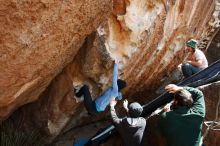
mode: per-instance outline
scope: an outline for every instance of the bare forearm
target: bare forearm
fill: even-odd
[[[201,62],[199,61],[188,61],[186,62],[194,66],[199,67],[201,64]]]

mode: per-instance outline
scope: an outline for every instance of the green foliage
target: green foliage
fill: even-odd
[[[12,119],[10,119],[0,124],[0,146],[44,146],[42,138],[41,138],[39,133],[36,131],[29,132],[28,134],[22,129],[20,125],[22,123],[16,123],[15,125]]]

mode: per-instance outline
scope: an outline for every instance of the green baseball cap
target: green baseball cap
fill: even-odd
[[[198,42],[196,40],[192,39],[191,39],[186,42],[186,46],[190,47],[194,49],[196,49]]]

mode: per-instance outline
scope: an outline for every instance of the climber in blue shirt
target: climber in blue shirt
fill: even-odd
[[[111,99],[115,97],[116,97],[116,100],[121,100],[122,98],[122,96],[120,90],[126,87],[126,82],[123,80],[118,79],[118,64],[114,64],[113,75],[112,82],[113,82],[111,87],[110,87],[106,90],[105,91],[101,96],[96,98],[95,101],[92,100],[91,95],[89,89],[90,88],[86,85],[82,86],[77,92],[75,88],[75,95],[77,98],[81,98],[84,97],[84,104],[87,110],[90,114],[96,114],[104,111],[109,104]]]

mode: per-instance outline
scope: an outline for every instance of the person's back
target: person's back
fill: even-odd
[[[111,100],[110,104],[111,110],[110,109],[112,119],[114,124],[119,132],[124,142],[125,146],[142,146],[143,144],[143,138],[146,125],[146,120],[142,117],[140,117],[141,113],[142,113],[143,109],[140,104],[136,103],[131,103],[127,109],[127,101],[126,103],[126,107],[124,103],[124,106],[125,108],[129,114],[130,117],[126,117],[122,119],[117,117],[117,115],[114,108],[116,101],[114,101],[115,102],[114,104]]]
[[[97,97],[95,101],[96,105],[96,108],[99,109],[100,112],[104,111],[109,104],[111,97],[122,97],[121,93],[117,90],[119,89],[115,90],[113,87],[109,87],[101,96]]]
[[[177,106],[171,111],[163,112],[160,117],[158,125],[159,125],[159,129],[161,133],[166,139],[169,146],[199,146],[201,138],[201,133],[203,120],[205,116],[205,106],[204,97],[201,91],[197,89],[189,87],[180,87],[172,85],[170,87],[168,84],[168,89],[167,89],[170,93],[174,93],[179,92],[178,90],[180,89],[185,92],[184,96],[181,97],[179,94],[175,94],[174,102]],[[187,95],[188,93],[189,97],[183,97]]]
[[[162,130],[161,131],[164,136],[166,136],[166,139],[169,146],[177,146],[175,145],[182,146],[199,146],[201,135],[201,133],[203,118],[197,115],[189,114],[187,114],[188,109],[184,107],[180,107],[182,108],[179,108],[170,112],[165,113],[161,114],[160,123],[158,124]]]
[[[126,146],[138,146],[143,145],[143,137],[146,124],[146,120],[144,118],[140,117],[138,118],[124,118],[121,123],[115,125],[123,139],[124,142]]]
[[[204,53],[200,50],[199,49],[195,49],[194,55],[195,57],[195,61],[200,60],[201,60],[201,62],[198,67],[203,69],[208,67],[208,62]]]

